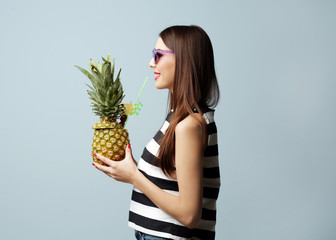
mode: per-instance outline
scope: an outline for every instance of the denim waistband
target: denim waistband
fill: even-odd
[[[136,230],[135,233],[136,239],[139,240],[168,240],[170,239],[160,237],[154,236],[147,234],[141,232]]]

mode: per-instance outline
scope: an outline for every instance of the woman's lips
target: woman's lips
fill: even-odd
[[[154,72],[155,76],[155,80],[157,80],[159,78],[160,74],[161,73]]]

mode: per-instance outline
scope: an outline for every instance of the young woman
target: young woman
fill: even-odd
[[[169,96],[170,110],[161,128],[145,148],[137,166],[131,152],[131,146],[127,146],[125,159],[118,162],[110,160],[100,155],[96,156],[108,166],[103,166],[95,163],[96,168],[118,181],[129,183],[134,186],[129,215],[129,226],[135,229],[137,239],[201,239],[210,240],[215,238],[216,208],[216,201],[218,197],[220,182],[218,159],[217,131],[214,119],[214,110],[209,107],[215,107],[219,99],[219,90],[215,72],[213,51],[210,39],[204,30],[197,26],[172,26],[162,31],[159,36],[149,65],[154,71],[156,89],[169,89]]]

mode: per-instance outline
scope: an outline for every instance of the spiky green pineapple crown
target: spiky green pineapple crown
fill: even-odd
[[[120,118],[124,113],[124,108],[122,103],[121,103],[125,95],[123,89],[122,85],[120,81],[120,76],[121,68],[118,73],[115,79],[114,76],[115,66],[115,62],[113,59],[113,66],[111,63],[111,57],[109,53],[107,59],[102,58],[104,64],[96,63],[91,59],[90,62],[90,72],[78,66],[75,66],[84,74],[90,79],[92,85],[86,84],[89,88],[88,93],[89,94],[93,111],[97,115],[102,119],[107,120],[116,120]]]

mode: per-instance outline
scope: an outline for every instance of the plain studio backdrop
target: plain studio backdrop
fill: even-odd
[[[89,58],[99,61],[109,53],[115,58],[117,68],[122,68],[121,77],[126,96],[124,101],[135,103],[144,79],[150,77],[139,99],[143,106],[138,116],[132,116],[127,124],[135,158],[139,158],[145,145],[161,125],[166,113],[167,91],[155,89],[153,72],[148,66],[159,32],[168,26],[196,24],[205,29],[211,38],[214,47],[216,68],[221,92],[221,100],[215,115],[218,128],[222,184],[218,204],[216,240],[336,240],[336,174],[336,133],[335,129],[336,117],[336,46],[336,2],[331,0],[255,1],[202,1],[118,0],[82,1],[0,0],[0,140],[1,156],[0,179],[0,239],[8,240],[31,239],[37,240],[98,239],[134,239],[134,232],[127,225],[131,186],[111,180],[92,166],[90,152],[93,133],[92,124],[99,119],[91,111],[86,84],[89,80],[73,66],[88,67]]]

